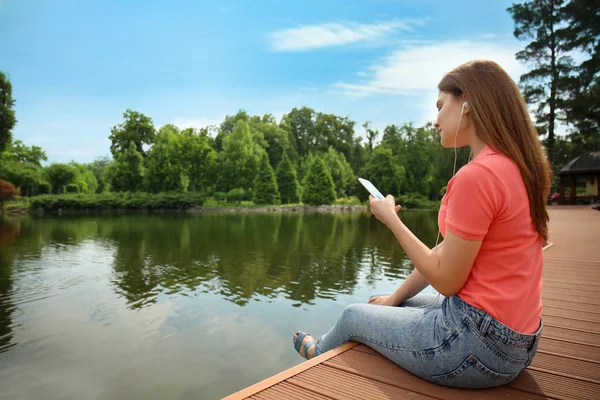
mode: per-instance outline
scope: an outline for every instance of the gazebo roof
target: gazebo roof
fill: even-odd
[[[559,173],[560,175],[575,174],[600,173],[600,151],[591,151],[581,155],[577,157],[572,160],[561,169]]]

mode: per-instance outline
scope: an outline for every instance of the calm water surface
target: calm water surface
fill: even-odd
[[[302,362],[292,346],[292,335],[298,328],[319,335],[331,328],[345,305],[366,301],[372,293],[393,291],[413,268],[390,231],[368,213],[344,214],[265,214],[145,215],[77,217],[25,217],[0,219],[0,399],[217,399]],[[435,212],[402,212],[405,223],[430,247],[437,237]]]

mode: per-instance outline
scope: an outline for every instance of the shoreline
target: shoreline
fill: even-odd
[[[270,206],[213,206],[207,207],[203,206],[184,209],[94,209],[90,208],[84,209],[71,209],[45,210],[40,208],[36,209],[25,208],[5,210],[0,213],[0,215],[16,216],[21,215],[82,215],[105,214],[133,214],[140,213],[144,214],[161,213],[186,213],[194,215],[210,213],[334,213],[363,212],[368,210],[368,207],[363,205],[321,205],[317,206],[303,205],[272,205]]]

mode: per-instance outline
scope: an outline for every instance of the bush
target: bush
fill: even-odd
[[[13,199],[19,195],[19,193],[13,184],[4,180],[0,180],[0,209],[4,210],[4,203],[9,200]]]
[[[43,195],[50,194],[51,192],[51,188],[49,184],[47,183],[43,183],[38,186],[38,193],[39,195]]]
[[[66,192],[69,193],[79,193],[79,186],[76,184],[68,184],[66,187]]]
[[[244,189],[240,188],[234,188],[229,191],[226,196],[228,202],[235,202],[239,204],[241,201],[246,199],[247,198],[247,194],[245,193]]]
[[[336,199],[334,203],[336,205],[361,205],[361,202],[359,198],[355,196],[351,196],[349,197],[345,197]]]
[[[214,200],[218,203],[225,201],[226,201],[227,195],[227,193],[226,192],[218,191],[216,192],[215,192],[213,196]]]
[[[396,203],[402,206],[403,209],[416,209],[435,210],[439,209],[440,205],[440,201],[433,201],[420,194],[410,193],[408,194],[399,196],[395,198]]]
[[[128,209],[187,209],[196,206],[201,206],[204,202],[204,195],[199,193],[192,192],[188,193],[164,193],[152,194],[140,192],[134,193],[114,193],[93,194],[77,194],[51,195],[39,196],[32,199],[30,206],[33,210],[39,208],[48,211],[63,209],[80,210],[105,210]]]

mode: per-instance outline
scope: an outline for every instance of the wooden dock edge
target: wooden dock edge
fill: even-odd
[[[245,399],[259,392],[269,388],[294,376],[312,367],[322,363],[358,345],[356,342],[348,342],[338,347],[295,366],[246,388],[232,394],[222,399],[223,400],[238,400]]]

